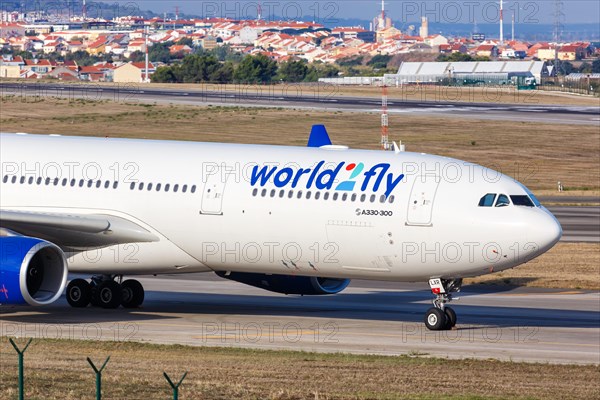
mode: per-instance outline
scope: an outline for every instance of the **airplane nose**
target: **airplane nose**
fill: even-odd
[[[547,209],[542,208],[540,215],[532,229],[530,240],[539,246],[540,253],[546,252],[556,244],[562,238],[562,228],[558,220]]]

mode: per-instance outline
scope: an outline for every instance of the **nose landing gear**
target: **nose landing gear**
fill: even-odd
[[[428,329],[433,331],[448,330],[452,329],[456,324],[457,320],[457,316],[454,310],[446,304],[453,300],[452,295],[453,292],[459,292],[462,284],[462,279],[453,279],[449,280],[441,279],[430,279],[429,282],[432,292],[436,297],[433,301],[434,307],[431,307],[426,313],[424,320],[425,324]]]

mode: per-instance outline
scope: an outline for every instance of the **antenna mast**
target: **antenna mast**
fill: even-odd
[[[384,77],[384,81],[382,83],[382,103],[381,126],[381,146],[383,150],[390,150],[389,141],[389,127],[388,104],[388,87],[386,83]]]
[[[500,40],[500,44],[503,44],[504,40],[503,20],[503,0],[500,0]]]

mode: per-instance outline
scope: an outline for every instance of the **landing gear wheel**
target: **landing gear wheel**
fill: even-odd
[[[93,302],[99,306],[103,308],[110,309],[114,309],[119,307],[121,303],[122,299],[121,287],[118,283],[112,280],[107,280],[99,283],[95,291],[94,290]]]
[[[135,308],[139,307],[143,303],[145,295],[143,287],[139,281],[135,280],[125,280],[121,285],[122,297],[122,301],[121,303],[124,308]]]
[[[89,283],[85,280],[81,279],[75,279],[68,284],[66,292],[66,297],[68,302],[72,307],[77,308],[84,308],[88,306],[90,302],[91,296],[91,287]]]
[[[444,309],[447,319],[447,329],[449,329],[453,328],[456,324],[457,320],[457,316],[455,311],[450,307],[446,306]]]
[[[426,312],[424,321],[426,326],[429,330],[436,331],[443,330],[447,325],[447,321],[448,319],[445,313],[440,309],[433,307]]]

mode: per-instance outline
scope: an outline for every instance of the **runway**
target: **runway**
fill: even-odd
[[[560,241],[567,242],[600,242],[600,207],[596,206],[549,206],[548,208],[559,221],[563,229],[563,236]]]
[[[100,340],[119,340],[200,346],[230,346],[252,348],[395,355],[404,354],[450,358],[469,358],[558,363],[600,364],[600,292],[566,291],[525,288],[495,288],[477,285],[465,287],[459,300],[451,304],[458,313],[459,322],[453,331],[429,332],[422,323],[424,313],[430,305],[431,297],[427,285],[357,281],[341,294],[324,297],[296,297],[279,295],[220,279],[209,274],[177,277],[145,278],[141,280],[148,292],[143,308],[134,310],[71,309],[63,298],[54,305],[38,309],[26,308],[3,308],[0,318],[1,335]]]
[[[69,98],[81,98],[98,101],[103,100],[129,102],[138,102],[164,104],[236,106],[249,107],[274,107],[312,109],[352,112],[380,112],[381,98],[338,96],[329,84],[322,87],[290,85],[268,86],[260,93],[241,85],[237,90],[226,91],[206,90],[161,89],[145,87],[138,84],[118,84],[108,85],[82,84],[72,85],[37,83],[31,84],[0,82],[0,92],[2,96],[31,96]],[[513,104],[475,103],[431,100],[421,101],[390,99],[388,103],[388,111],[391,115],[396,113],[477,119],[585,125],[600,125],[600,107],[560,106],[539,105],[525,99],[518,100]]]

